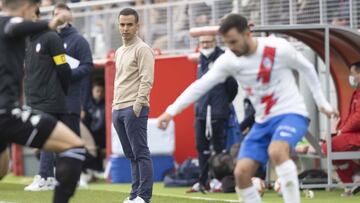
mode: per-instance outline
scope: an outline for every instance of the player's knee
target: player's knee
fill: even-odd
[[[239,179],[243,179],[247,178],[251,176],[251,172],[250,168],[245,165],[241,164],[238,163],[235,168],[234,173],[235,178],[239,180]]]
[[[290,148],[288,144],[280,141],[281,142],[275,142],[270,145],[268,149],[268,152],[269,156],[274,163],[277,164],[281,163],[289,158]]]

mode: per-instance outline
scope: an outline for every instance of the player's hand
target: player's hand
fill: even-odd
[[[56,30],[56,28],[60,25],[65,24],[63,23],[70,22],[72,20],[72,16],[70,11],[65,10],[63,11],[62,11],[49,22],[49,28],[55,30]]]
[[[339,117],[339,115],[338,111],[333,108],[330,110],[323,107],[320,107],[319,110],[320,112],[325,114],[328,118],[335,117],[335,118]]]
[[[158,117],[158,128],[164,130],[168,127],[169,124],[172,119],[172,116],[169,114],[165,112],[163,114]]]

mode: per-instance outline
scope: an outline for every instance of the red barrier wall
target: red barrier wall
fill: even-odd
[[[189,61],[186,56],[176,56],[174,57],[157,57],[155,67],[155,80],[150,99],[150,118],[158,117],[166,108],[170,104],[175,100],[188,85],[196,79],[196,63]],[[194,132],[194,107],[192,106],[174,118],[176,131],[175,132],[176,137],[175,158],[177,162],[181,162],[189,156],[196,156]],[[107,121],[111,121],[111,104],[113,96],[113,89],[115,70],[114,62],[110,61],[106,65],[105,75],[106,85],[106,117]],[[107,122],[107,146],[111,146],[111,122]],[[107,155],[111,154],[111,147],[107,147]]]

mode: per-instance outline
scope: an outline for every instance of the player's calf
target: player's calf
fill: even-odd
[[[275,141],[270,144],[268,151],[270,157],[273,162],[276,166],[275,169],[278,176],[280,180],[280,186],[282,189],[283,198],[285,203],[300,203],[299,180],[298,182],[297,169],[295,163],[291,160],[289,155],[290,151],[290,145],[283,141]]]
[[[53,202],[56,203],[67,203],[74,193],[81,174],[83,161],[85,160],[86,152],[85,148],[82,146],[78,147],[74,147],[63,152],[58,155],[56,171],[56,179],[59,183],[56,187]]]
[[[234,173],[236,181],[236,191],[238,195],[240,200],[242,199],[245,203],[261,203],[261,199],[260,195],[254,185],[252,185],[251,178],[252,177],[259,166],[259,164],[253,160],[244,158],[246,159],[241,159],[237,162],[236,167],[234,171]]]

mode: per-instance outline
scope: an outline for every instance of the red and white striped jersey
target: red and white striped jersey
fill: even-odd
[[[275,116],[291,113],[299,114],[307,117],[308,113],[302,96],[299,92],[293,72],[295,70],[299,72],[305,80],[311,91],[317,105],[331,111],[332,108],[326,99],[322,91],[318,76],[313,65],[285,39],[272,36],[264,38],[256,38],[258,43],[257,49],[255,53],[238,57],[229,49],[216,60],[211,70],[201,78],[189,86],[178,98],[174,103],[167,108],[166,112],[174,116],[199,98],[214,86],[225,81],[227,77],[232,76],[236,78],[238,82],[244,89],[255,108],[256,112],[256,122],[261,123]]]

